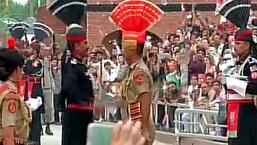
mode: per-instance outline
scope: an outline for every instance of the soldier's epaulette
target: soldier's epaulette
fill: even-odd
[[[0,89],[1,95],[0,93],[0,98],[7,100],[19,100],[19,96],[17,95],[18,91],[15,89],[10,88],[8,85],[4,84],[2,84],[1,86],[0,84]]]
[[[10,91],[8,97],[7,95],[4,99],[8,101],[9,100],[13,100],[18,101],[20,99],[18,95],[17,94],[17,93]]]

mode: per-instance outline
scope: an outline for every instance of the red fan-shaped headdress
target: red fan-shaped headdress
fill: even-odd
[[[159,22],[164,13],[159,7],[152,3],[146,0],[126,0],[122,2],[113,10],[111,14],[110,19],[114,22],[119,26],[123,33],[123,44],[127,39],[130,45],[133,43],[134,45],[135,43],[142,44],[145,42],[146,36],[145,31],[147,30],[158,22]],[[125,47],[127,46],[122,46]]]

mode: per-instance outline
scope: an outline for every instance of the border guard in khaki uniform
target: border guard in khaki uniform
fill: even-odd
[[[22,67],[24,63],[24,60],[22,55],[18,53],[18,51],[11,49],[3,48],[5,49],[0,49],[0,71],[1,69],[0,76],[0,104],[1,113],[0,117],[1,121],[0,126],[0,145],[26,145],[29,133],[29,124],[32,120],[30,111],[26,105],[23,98],[19,96],[17,85],[22,76]]]
[[[146,40],[146,30],[158,22],[161,18],[164,13],[156,6],[152,3],[148,1],[144,0],[127,0],[120,3],[114,10],[111,15],[111,19],[119,26],[122,31],[122,46],[124,54],[124,57],[127,62],[129,66],[126,76],[122,82],[121,89],[122,99],[127,103],[128,111],[128,118],[133,122],[139,121],[142,122],[142,133],[145,137],[146,141],[145,145],[152,145],[155,137],[155,130],[153,121],[150,115],[151,105],[153,98],[153,81],[150,73],[147,67],[142,58],[145,40]]]

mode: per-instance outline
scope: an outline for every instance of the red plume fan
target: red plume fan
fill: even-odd
[[[122,2],[112,11],[111,16],[110,15],[111,20],[115,22],[120,28],[121,30],[126,31],[143,32],[145,31],[158,22],[164,14],[164,13],[159,7],[152,3],[146,0],[126,0]]]
[[[10,39],[9,37],[7,41],[8,45],[9,50],[10,49],[14,49],[16,45],[16,42],[14,38],[10,37]]]

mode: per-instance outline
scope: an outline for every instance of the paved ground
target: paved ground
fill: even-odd
[[[61,143],[61,126],[59,126],[53,125],[52,127],[54,134],[54,136],[48,136],[46,135],[42,136],[41,140],[42,142],[42,144],[40,145],[60,145]],[[169,145],[167,144],[161,143],[156,141],[154,144],[155,145]]]

